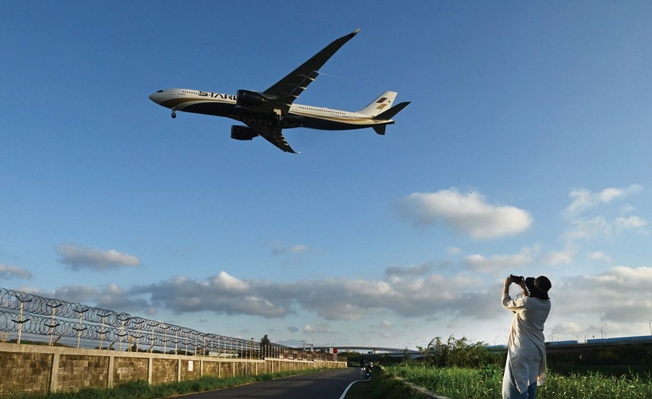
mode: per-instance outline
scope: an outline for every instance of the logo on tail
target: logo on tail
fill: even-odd
[[[366,115],[374,116],[386,111],[388,109],[390,109],[397,94],[396,92],[387,91],[381,95],[359,112]]]
[[[376,108],[376,110],[381,111],[389,105],[388,101],[387,103],[388,98],[386,97],[382,97],[377,101],[375,102],[379,105]]]

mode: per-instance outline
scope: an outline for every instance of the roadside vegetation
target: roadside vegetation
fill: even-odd
[[[419,349],[424,356],[419,362],[411,361],[407,355],[400,363],[390,364],[383,362],[384,372],[381,376],[375,369],[371,382],[354,384],[346,399],[424,398],[425,397],[402,382],[408,381],[433,393],[455,399],[499,399],[501,395],[505,352],[490,352],[484,343],[471,343],[466,338],[456,339],[451,336],[446,341],[437,336],[425,347]],[[650,358],[649,350],[622,347],[593,349],[591,355],[578,353],[549,356],[549,370],[545,385],[537,390],[537,399],[642,399],[652,398],[652,379],[649,368],[645,368],[646,359]],[[636,368],[628,369],[626,364],[633,364]],[[617,369],[612,363],[619,361]]]
[[[211,377],[202,377],[201,379],[156,385],[151,385],[144,381],[139,381],[122,384],[111,389],[88,388],[75,392],[57,392],[44,395],[37,395],[19,394],[5,397],[9,399],[150,399],[170,397],[179,395],[204,392],[234,387],[252,383],[266,381],[302,374],[306,374],[333,369],[308,369],[302,370],[256,375],[239,376],[223,378]]]
[[[414,390],[401,381],[397,379],[393,376],[387,373],[381,373],[380,368],[376,367],[373,372],[372,377],[369,381],[359,382],[352,386],[347,393],[346,399],[422,399],[427,398],[427,396]]]
[[[400,377],[425,388],[434,393],[456,399],[475,399],[479,398],[496,399],[501,398],[502,376],[503,370],[490,367],[482,369],[460,368],[451,367],[447,368],[437,368],[427,365],[399,365],[386,368],[386,372],[392,376]],[[627,376],[617,377],[594,373],[584,375],[574,374],[567,376],[552,373],[547,376],[545,385],[537,390],[537,399],[612,399],[616,398],[629,399],[643,399],[652,398],[652,382],[649,377]]]

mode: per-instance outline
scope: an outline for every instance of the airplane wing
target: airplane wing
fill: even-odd
[[[282,129],[280,127],[259,125],[254,123],[247,123],[247,125],[262,137],[283,151],[291,153],[296,153],[287,142],[282,133]]]
[[[318,71],[330,58],[336,52],[347,42],[357,34],[361,29],[359,29],[334,41],[292,72],[262,93],[265,98],[274,102],[275,107],[278,108],[285,114],[296,99],[319,75]]]

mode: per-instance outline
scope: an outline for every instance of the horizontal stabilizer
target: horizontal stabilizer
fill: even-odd
[[[402,110],[408,105],[411,103],[409,102],[402,102],[393,107],[386,111],[372,118],[377,121],[390,120],[398,113]]]
[[[383,125],[379,125],[375,126],[372,127],[377,134],[381,135],[385,135],[386,127],[388,125],[384,124]]]

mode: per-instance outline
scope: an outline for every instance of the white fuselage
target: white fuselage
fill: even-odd
[[[280,122],[273,114],[260,113],[251,108],[237,105],[235,95],[189,89],[165,89],[152,94],[148,97],[156,103],[173,110],[226,117],[248,124],[254,122],[259,125],[278,125],[284,129],[288,128],[301,127],[326,130],[339,130],[356,129],[391,124],[393,120],[374,120],[373,115],[368,113],[354,112],[297,104],[292,104],[286,114]]]

